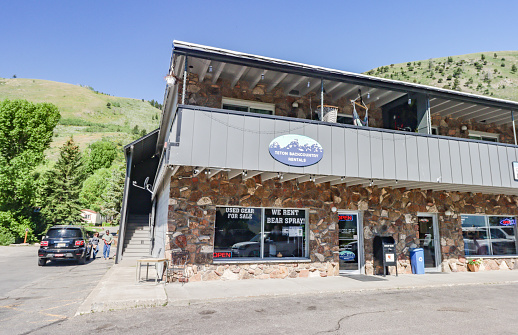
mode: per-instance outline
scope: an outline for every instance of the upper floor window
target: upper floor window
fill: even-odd
[[[222,109],[232,110],[245,112],[265,114],[269,115],[273,115],[275,110],[275,104],[244,100],[239,99],[227,98],[222,98]]]
[[[337,118],[337,123],[353,125],[353,123],[354,119],[352,115],[340,113],[338,113]]]
[[[499,142],[499,135],[497,134],[479,131],[474,131],[470,130],[469,133],[469,137],[470,139],[486,141],[493,142]]]

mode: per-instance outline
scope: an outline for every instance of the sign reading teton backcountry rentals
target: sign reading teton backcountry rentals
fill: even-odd
[[[293,135],[288,135],[280,136],[271,141],[269,148],[269,152],[274,159],[286,165],[301,167],[309,166],[317,163],[323,158],[323,148],[318,142],[308,137],[300,135]]]

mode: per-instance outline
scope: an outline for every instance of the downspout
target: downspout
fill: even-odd
[[[514,139],[514,144],[517,145],[516,127],[515,125],[514,112],[515,111],[511,110],[511,114],[513,127]]]
[[[321,106],[320,117],[320,121],[323,121],[324,111],[324,80],[322,77],[321,82]]]
[[[183,80],[182,95],[182,104],[185,104],[186,85],[187,78],[188,62],[188,58],[186,54],[185,57],[185,64]]]
[[[130,184],[130,180],[132,167],[132,159],[134,147],[133,144],[130,148],[129,157],[127,158],[127,162],[126,177],[125,181],[124,188],[123,202],[121,210],[121,215],[119,233],[119,242],[117,246],[117,250],[115,262],[117,265],[121,260],[124,243],[126,223],[127,223],[127,215],[128,211],[127,207]]]

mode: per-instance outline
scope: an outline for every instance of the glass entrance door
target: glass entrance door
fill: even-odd
[[[425,268],[430,268],[437,269],[437,252],[436,248],[437,244],[437,239],[435,225],[435,217],[431,215],[422,215],[418,216],[418,220],[419,232],[418,230],[419,247],[423,248],[424,254]]]
[[[341,272],[360,272],[360,255],[362,248],[359,242],[360,242],[358,231],[358,213],[338,212],[339,240],[339,268]]]

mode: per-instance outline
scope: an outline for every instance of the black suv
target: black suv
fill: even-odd
[[[58,225],[60,226],[54,226],[49,229],[40,244],[40,248],[38,251],[38,266],[44,266],[48,260],[71,260],[71,259],[75,260],[80,264],[84,264],[90,257],[91,247],[88,243],[86,232],[84,228],[80,226]]]

